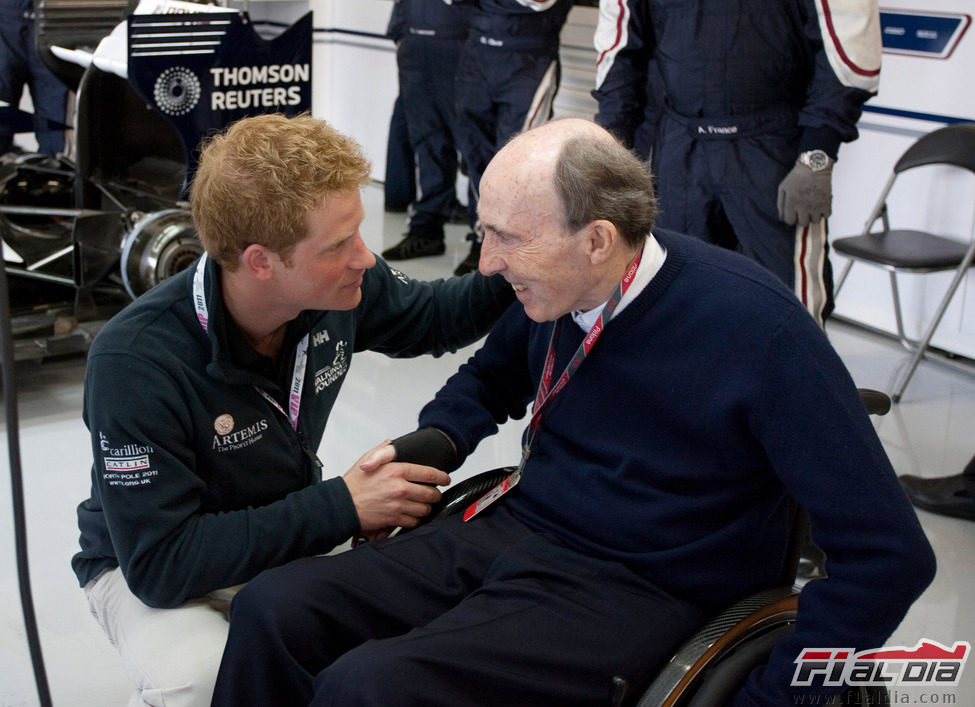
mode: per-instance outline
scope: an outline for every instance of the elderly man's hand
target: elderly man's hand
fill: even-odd
[[[440,500],[441,494],[436,487],[450,484],[449,474],[429,466],[395,461],[396,451],[389,442],[385,442],[361,457],[355,465],[347,471],[343,477],[354,502],[363,536],[371,540],[383,538],[395,527],[416,528],[421,518],[429,513],[433,504]]]

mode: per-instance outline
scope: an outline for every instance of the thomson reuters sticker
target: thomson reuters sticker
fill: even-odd
[[[220,414],[214,421],[214,429],[218,435],[228,435],[234,428],[235,423],[233,417],[229,414]]]
[[[201,84],[195,73],[185,67],[169,67],[157,79],[154,85],[154,97],[157,105],[162,112],[172,116],[184,115],[195,108],[201,96]]]

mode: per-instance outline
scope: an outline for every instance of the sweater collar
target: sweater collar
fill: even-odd
[[[611,320],[621,313],[643,290],[663,266],[667,254],[666,250],[653,235],[649,233],[645,243],[641,260],[634,278],[612,315]],[[606,303],[604,303],[590,310],[584,312],[576,311],[572,313],[572,317],[576,324],[584,331],[589,331],[598,318]]]

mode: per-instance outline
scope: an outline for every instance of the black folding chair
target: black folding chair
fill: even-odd
[[[895,403],[899,401],[909,381],[928,348],[932,338],[951,300],[975,258],[975,208],[973,212],[972,230],[967,242],[921,230],[891,229],[887,205],[888,197],[898,177],[909,170],[924,166],[943,165],[975,173],[975,123],[964,123],[941,128],[919,138],[897,161],[860,235],[836,239],[833,243],[834,250],[850,259],[841,274],[835,290],[838,294],[854,262],[862,262],[888,270],[899,339],[913,354],[908,366],[894,386],[891,397]],[[934,314],[918,340],[906,336],[897,282],[897,273],[927,274],[954,270],[954,275]],[[882,224],[882,231],[871,231],[878,218]]]

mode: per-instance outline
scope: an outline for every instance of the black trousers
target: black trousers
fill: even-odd
[[[332,556],[305,559],[262,573],[239,593],[233,602],[229,637],[216,687],[214,705],[371,705],[387,707],[450,705],[609,705],[615,675],[623,677],[633,687],[630,698],[653,677],[677,646],[705,620],[699,610],[668,595],[620,564],[587,557],[525,527],[500,506],[464,525],[456,516],[391,539]]]
[[[34,130],[40,152],[50,155],[65,151],[64,128],[67,88],[42,62],[36,50],[35,35],[35,22],[10,8],[0,8],[0,99],[10,104],[14,108],[18,107],[24,87],[28,87],[34,107]],[[12,147],[14,128],[7,123],[0,126],[0,154],[8,152]]]
[[[456,81],[457,142],[467,168],[469,177],[468,212],[469,224],[473,229],[477,221],[476,209],[480,179],[489,162],[511,137],[527,129],[543,124],[552,116],[554,98],[559,87],[561,67],[556,47],[535,50],[513,51],[483,46],[469,39],[461,51]]]
[[[455,74],[463,40],[429,38],[407,35],[398,44],[397,57],[400,91],[415,168],[416,192],[410,216],[410,232],[428,238],[443,238],[443,226],[450,216],[457,201],[458,151],[455,141],[457,129],[455,111]]]

